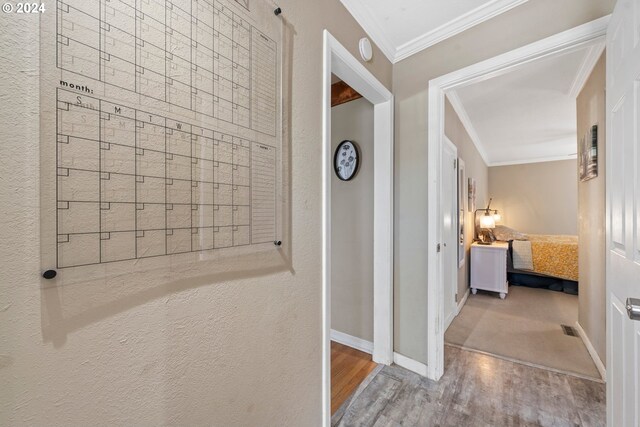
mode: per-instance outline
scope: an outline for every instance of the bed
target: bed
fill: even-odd
[[[578,241],[577,236],[557,235],[528,235],[528,242],[510,240],[507,264],[508,279],[510,284],[534,287],[541,287],[572,294],[578,294]],[[521,264],[520,259],[523,246],[525,250],[525,257],[530,256],[533,269],[514,268],[514,255],[516,260],[515,266]],[[530,246],[530,255],[526,253],[527,246]]]

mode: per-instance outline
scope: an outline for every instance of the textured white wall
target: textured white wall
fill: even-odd
[[[321,162],[321,114],[322,30],[326,27],[356,56],[358,39],[365,34],[337,0],[319,2],[284,0],[280,2],[293,39],[291,122],[292,148],[291,194],[293,242],[291,270],[200,278],[192,280],[125,275],[111,280],[41,290],[39,228],[38,15],[0,15],[0,109],[3,123],[0,136],[0,425],[204,425],[227,426],[315,426],[321,420]],[[391,66],[376,48],[374,61],[365,65],[389,88],[391,80]],[[49,13],[54,13],[54,4],[48,1]]]
[[[346,139],[354,141],[360,149],[361,163],[357,174],[352,180],[345,182],[338,179],[334,172],[332,176],[332,261],[331,328],[368,341],[373,341],[373,253],[374,151],[374,107],[368,100],[362,98],[332,108],[332,149],[335,150],[340,142]]]

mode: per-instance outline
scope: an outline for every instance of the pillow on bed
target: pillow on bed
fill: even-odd
[[[501,241],[522,240],[529,240],[529,237],[525,234],[519,232],[511,228],[501,225],[496,225],[496,227],[492,230],[494,235],[496,239]]]
[[[512,244],[513,253],[512,256],[513,261],[513,265],[515,269],[526,270],[534,270],[532,255],[531,241],[526,241],[514,240]]]

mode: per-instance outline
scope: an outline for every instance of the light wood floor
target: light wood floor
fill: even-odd
[[[377,365],[372,360],[371,355],[332,341],[331,344],[331,408],[332,414],[336,412],[344,402],[356,389],[360,384]]]
[[[331,425],[341,427],[434,426],[446,427],[471,426],[485,427],[502,426],[550,426],[605,426],[605,384],[528,366],[445,345],[445,372],[439,382],[434,382],[395,365],[385,366],[369,379],[367,386],[333,417]]]

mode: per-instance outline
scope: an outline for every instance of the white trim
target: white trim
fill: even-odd
[[[569,96],[573,98],[577,98],[587,81],[604,50],[606,43],[601,43],[603,44],[593,46],[589,49],[583,60],[569,91]]]
[[[374,265],[374,329],[373,333],[374,339],[373,360],[378,363],[391,364],[393,360],[393,261],[394,175],[394,99],[389,91],[388,101],[376,104],[374,108],[374,249],[373,257]]]
[[[391,40],[387,36],[385,31],[378,23],[365,3],[359,0],[351,1],[340,0],[343,5],[356,21],[369,36],[391,63],[395,63],[396,48]]]
[[[457,315],[457,310],[455,309],[453,310],[452,310],[448,317],[445,320],[444,325],[444,331],[446,331],[449,327]]]
[[[456,315],[459,315],[462,309],[466,303],[470,294],[470,288],[467,288],[467,289],[463,297],[458,303],[457,307],[457,311]]]
[[[447,74],[432,80],[433,84],[445,90],[449,90],[458,87],[465,86],[495,77],[525,66],[533,61],[579,50],[585,47],[601,43],[605,37],[610,14],[598,19],[511,51]]]
[[[446,92],[446,95],[473,143],[485,163],[488,167],[512,165],[535,163],[574,159],[578,158],[576,154],[567,156],[551,156],[528,159],[502,161],[494,162],[489,157],[487,151],[468,114],[456,90],[452,89]],[[604,42],[593,45],[589,48],[583,60],[569,91],[569,96],[573,98],[577,98],[601,55],[605,46]]]
[[[331,115],[325,112],[331,108],[331,102],[327,87],[331,87],[331,59],[332,53],[331,40],[326,29],[323,35],[323,111],[322,124],[323,132],[322,189],[322,198],[323,202],[322,219],[323,236],[322,241],[322,369],[322,423],[323,427],[329,427],[331,422],[331,381],[330,377],[331,367],[330,337],[331,325],[330,313],[331,289],[330,285],[331,269],[331,258],[330,254],[331,240],[331,234],[327,232],[330,228],[331,196],[331,177],[328,172],[329,162],[327,153],[330,149],[331,121]]]
[[[366,353],[371,354],[373,353],[373,342],[362,339],[339,331],[331,329],[331,340],[344,345]]]
[[[601,43],[606,35],[607,25],[610,17],[606,16],[596,20],[539,41],[464,68],[429,81],[428,106],[428,137],[427,146],[428,152],[427,189],[428,193],[427,238],[427,264],[428,272],[427,283],[428,305],[427,310],[428,322],[427,345],[428,353],[427,357],[428,377],[434,380],[439,380],[444,371],[444,337],[443,324],[445,319],[443,314],[444,292],[442,274],[442,258],[437,251],[437,244],[442,241],[441,213],[439,207],[441,199],[439,189],[440,184],[442,148],[444,133],[444,97],[446,91],[488,79],[522,67],[534,61],[574,51]]]
[[[527,2],[529,0],[492,0],[428,32],[397,46],[387,34],[384,28],[368,7],[366,1],[358,0],[340,0],[343,5],[379,48],[391,63],[396,63],[410,56],[497,16]]]
[[[444,133],[444,91],[433,86],[433,79],[429,84],[428,103],[428,139],[427,148],[428,152],[427,181],[428,210],[427,215],[427,355],[428,378],[438,381],[444,372],[444,346],[439,344],[444,342],[443,320],[444,304],[444,295],[442,265],[443,258],[437,248],[442,240],[441,213],[439,208],[441,204],[440,191],[439,187],[440,183],[442,150],[442,144]],[[436,144],[430,142],[435,140]]]
[[[339,43],[328,31],[323,31],[323,111],[322,124],[323,128],[322,151],[322,371],[322,409],[323,425],[329,427],[331,420],[331,368],[330,364],[331,308],[331,181],[333,154],[331,150],[331,74],[334,74],[358,92],[374,106],[374,245],[373,249],[374,269],[373,273],[374,281],[374,337],[372,353],[373,362],[389,365],[393,362],[393,165],[393,117],[394,99],[390,91],[376,79],[374,75]]]
[[[514,165],[528,164],[537,163],[558,161],[569,160],[573,160],[577,159],[577,154],[570,154],[572,155],[558,156],[540,157],[536,158],[519,160],[498,162],[492,162],[486,165],[489,167],[505,166]]]
[[[600,374],[603,381],[606,381],[606,369],[601,359],[588,337],[586,333],[577,320],[576,322],[576,329],[586,347],[598,370]]]
[[[394,351],[393,356],[393,360],[395,364],[411,371],[418,374],[423,376],[427,376],[428,370],[427,365],[410,358]]]
[[[455,202],[456,208],[453,208],[453,216],[455,220],[454,224],[452,224],[453,230],[453,236],[443,236],[443,241],[445,248],[448,244],[455,248],[455,256],[451,259],[452,263],[451,265],[444,267],[450,270],[452,281],[449,285],[451,288],[451,301],[445,304],[450,305],[450,312],[445,322],[444,330],[446,331],[457,314],[455,298],[457,293],[459,268],[458,249],[458,233],[459,228],[458,221],[458,213],[457,209],[458,199],[457,190],[458,174],[456,165],[454,170],[455,186],[455,193],[452,202]],[[444,145],[448,146],[453,153],[453,156],[456,162],[458,158],[458,147],[445,135],[443,138]],[[446,167],[450,168],[451,164]],[[441,180],[441,186],[443,183]],[[441,187],[441,192],[443,191]]]
[[[396,63],[423,50],[484,22],[510,10],[527,2],[529,0],[493,0],[472,10],[437,28],[400,45],[396,48],[394,58],[392,62]]]
[[[445,94],[458,116],[466,131],[483,160],[486,165],[489,165],[489,159],[485,148],[466,111],[463,104],[455,90],[451,90]]]

